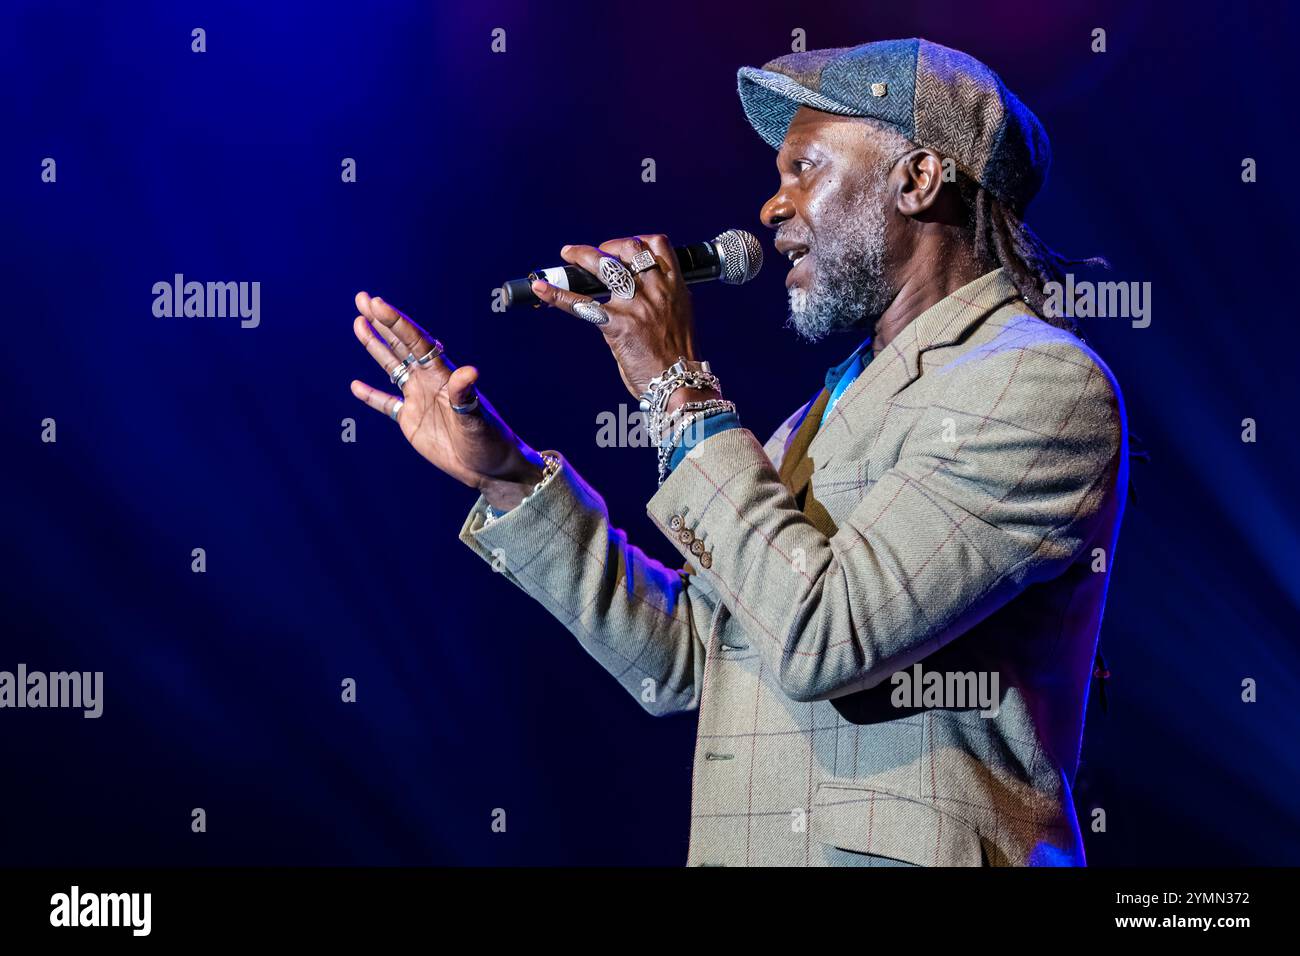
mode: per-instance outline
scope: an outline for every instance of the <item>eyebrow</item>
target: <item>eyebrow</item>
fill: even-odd
[[[816,153],[824,156],[826,152],[826,145],[816,138],[803,135],[792,140],[784,141],[777,151],[776,159],[779,164],[784,159],[788,160],[791,154],[801,152]]]

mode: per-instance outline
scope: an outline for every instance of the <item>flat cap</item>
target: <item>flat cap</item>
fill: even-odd
[[[747,119],[765,141],[779,149],[793,116],[800,106],[840,115],[870,117],[894,127],[914,144],[936,150],[1020,214],[1045,181],[1050,162],[1050,144],[1041,123],[986,65],[965,53],[919,38],[873,42],[857,46],[792,53],[772,60],[760,68],[742,67],[738,72],[738,90]]]

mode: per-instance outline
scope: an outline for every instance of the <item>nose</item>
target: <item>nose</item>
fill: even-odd
[[[766,201],[760,212],[760,221],[769,228],[774,229],[784,222],[793,217],[795,213],[794,206],[786,189],[783,184],[774,195]]]

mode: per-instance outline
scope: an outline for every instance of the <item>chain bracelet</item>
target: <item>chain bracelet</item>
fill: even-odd
[[[687,403],[675,411],[675,415],[687,410],[687,406],[694,406],[694,410],[680,419],[674,428],[668,440],[660,444],[658,452],[658,483],[661,487],[667,477],[669,470],[668,466],[674,452],[677,441],[684,438],[685,434],[699,421],[718,413],[730,412],[734,413],[736,409],[734,402],[717,399]]]
[[[682,416],[693,411],[719,411],[736,412],[736,407],[734,402],[718,398],[683,403],[669,415],[665,424],[665,428],[671,428],[670,434],[665,438],[661,437],[659,441],[659,447],[672,446],[684,435],[685,429],[680,427]],[[695,421],[702,416],[694,416]]]
[[[521,500],[518,507],[550,481],[553,476],[558,472],[560,464],[560,457],[554,454],[543,452],[541,456],[544,462],[542,477]],[[489,504],[484,511],[484,520],[480,530],[487,527],[493,522],[508,513],[510,509],[499,514]]]
[[[720,381],[712,374],[708,361],[699,362],[699,369],[688,368],[686,359],[682,355],[678,361],[650,381],[647,391],[640,397],[639,408],[644,414],[647,428],[657,441],[661,440],[664,427],[663,416],[670,397],[679,387],[688,387],[703,390],[715,390],[721,395]]]

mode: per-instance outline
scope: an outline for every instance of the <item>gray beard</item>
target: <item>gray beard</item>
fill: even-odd
[[[790,291],[791,309],[785,325],[809,342],[821,341],[833,332],[856,328],[872,328],[895,296],[884,275],[885,241],[885,218],[882,200],[886,184],[880,176],[857,204],[861,214],[843,222],[832,235],[819,235],[810,287],[806,290],[796,287]]]

